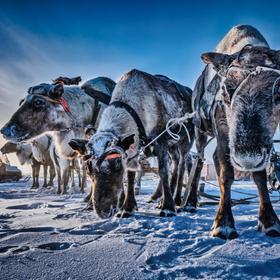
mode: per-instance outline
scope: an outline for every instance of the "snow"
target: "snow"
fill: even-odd
[[[160,212],[155,209],[156,204],[150,204],[146,203],[158,180],[153,174],[145,176],[140,194],[137,198],[139,211],[132,218],[124,219],[113,218],[106,220],[99,219],[94,212],[85,210],[86,204],[83,200],[85,195],[77,194],[59,196],[49,191],[38,191],[30,190],[30,183],[0,184],[0,279],[115,279],[250,279],[275,279],[280,277],[280,238],[269,237],[256,230],[258,209],[257,198],[253,198],[254,203],[246,205],[237,205],[233,207],[233,212],[239,237],[230,241],[221,240],[210,236],[210,231],[216,212],[217,205],[202,204],[196,213],[180,213],[175,217],[163,218],[156,215]],[[248,193],[248,195],[232,192],[233,198],[248,197],[256,193],[256,188],[252,182],[236,182],[232,190]],[[217,195],[219,190],[214,186],[207,184],[205,188],[207,193]],[[275,202],[274,206],[279,216],[280,212],[280,202]],[[271,194],[273,200],[278,200],[278,193]]]

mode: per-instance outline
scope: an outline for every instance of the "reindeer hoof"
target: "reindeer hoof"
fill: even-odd
[[[234,239],[238,237],[238,234],[235,228],[228,226],[224,226],[226,227],[218,227],[212,230],[211,236],[214,237],[218,237],[225,240],[229,239],[230,240]]]
[[[116,217],[121,218],[128,218],[132,216],[133,216],[133,212],[129,211],[122,210],[124,211],[119,211],[116,215]]]
[[[181,209],[185,212],[193,213],[197,211],[197,208],[195,206],[191,205],[188,205],[184,207]]]
[[[157,201],[152,198],[149,198],[147,201],[147,203],[155,203]]]
[[[280,237],[280,232],[276,230],[272,229],[273,230],[268,230],[270,231],[266,232],[266,236],[267,235],[271,237]]]
[[[121,218],[128,218],[132,216],[133,216],[133,212],[127,211],[124,210],[122,213]]]
[[[161,217],[171,217],[176,216],[176,212],[171,210],[165,209],[163,211],[162,209],[159,215]]]
[[[181,213],[185,211],[184,210],[182,207],[177,207],[176,210],[177,213]]]
[[[176,206],[180,206],[181,204],[181,199],[175,199],[175,204]]]
[[[92,204],[88,204],[83,210],[88,211],[93,211],[94,209]]]
[[[114,215],[116,216],[114,217],[121,218],[122,212],[123,211],[119,211]]]
[[[277,222],[275,222],[275,224],[267,228],[265,228],[263,224],[259,221],[258,226],[258,230],[262,232],[271,237],[280,237],[280,224]]]

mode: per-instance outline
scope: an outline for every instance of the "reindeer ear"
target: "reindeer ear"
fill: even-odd
[[[280,104],[280,77],[278,77],[275,81],[273,85],[273,89],[272,89],[273,91],[274,101],[276,104]]]
[[[217,71],[218,71],[229,66],[232,61],[234,60],[235,56],[233,55],[222,54],[222,53],[209,52],[201,55],[201,59],[207,64],[212,64]]]
[[[130,145],[134,144],[134,138],[135,134],[131,134],[133,135],[130,135],[124,138],[119,140],[118,145],[119,146],[125,150],[128,150],[130,146]]]
[[[49,97],[56,100],[60,99],[62,95],[64,92],[63,84],[59,83],[55,85],[54,84],[49,93]]]
[[[19,107],[20,106],[24,103],[25,99],[21,99],[19,103]]]
[[[75,151],[79,153],[81,155],[85,155],[87,151],[86,146],[88,142],[88,140],[82,139],[73,139],[68,143],[71,148]]]
[[[277,65],[279,70],[280,66],[280,50],[270,50],[269,55],[269,56],[273,63]]]
[[[93,125],[88,125],[84,130],[84,132],[86,136],[93,133],[93,135],[96,131],[96,130]]]

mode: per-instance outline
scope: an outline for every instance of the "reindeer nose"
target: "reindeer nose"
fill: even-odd
[[[0,132],[1,132],[1,134],[5,137],[3,138],[8,138],[8,139],[12,137],[14,137],[17,132],[17,127],[14,123],[13,125],[6,125],[2,128]]]
[[[259,170],[264,169],[268,159],[269,154],[267,150],[268,149],[261,149],[263,150],[259,153],[254,153],[238,154],[234,153],[232,156],[232,160],[234,164],[239,169],[244,171]]]
[[[1,134],[5,137],[10,137],[11,135],[11,128],[6,126],[4,126],[1,130]]]

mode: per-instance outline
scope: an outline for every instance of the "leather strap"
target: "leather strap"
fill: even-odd
[[[131,116],[134,120],[137,126],[138,130],[139,137],[141,145],[146,145],[148,142],[147,136],[142,122],[140,118],[134,109],[129,105],[128,104],[121,101],[115,101],[111,103],[110,102],[109,106],[113,106],[117,108],[121,108],[126,110]]]

